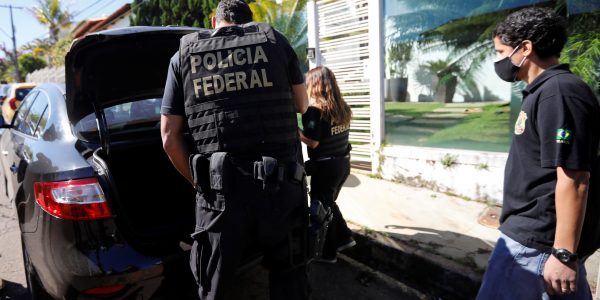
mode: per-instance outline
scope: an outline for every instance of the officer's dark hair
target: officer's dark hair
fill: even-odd
[[[239,24],[244,24],[252,21],[253,15],[247,3],[243,1],[239,0],[223,0],[219,2],[216,11],[216,21],[225,21],[230,23]]]
[[[566,24],[566,20],[562,17],[558,15],[552,10],[548,8],[534,7],[530,7],[515,12],[511,14],[503,21],[498,24],[493,32],[493,37],[498,37],[503,44],[515,48],[525,40],[529,40],[532,42],[534,51],[540,58],[545,58],[553,56],[559,57],[562,50],[567,40]]]

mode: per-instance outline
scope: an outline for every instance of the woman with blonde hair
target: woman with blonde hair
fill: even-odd
[[[326,235],[322,256],[318,261],[336,263],[338,252],[356,245],[351,233],[335,201],[342,186],[350,173],[350,156],[349,133],[352,111],[342,97],[333,72],[327,68],[321,66],[310,70],[307,74],[306,78],[309,100],[309,107],[302,117],[303,129],[300,133],[301,139],[307,146],[310,160],[306,162],[307,171],[311,177],[310,199],[317,199],[332,210],[333,217]]]

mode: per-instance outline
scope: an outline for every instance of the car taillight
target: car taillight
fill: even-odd
[[[16,110],[17,109],[17,105],[16,103],[17,99],[13,97],[8,100],[9,102],[9,104],[12,110]]]
[[[124,288],[125,288],[125,285],[121,284],[116,284],[118,285],[111,286],[99,287],[87,289],[88,290],[83,291],[84,294],[93,295],[108,295],[116,293],[120,291]]]
[[[34,182],[34,191],[36,200],[43,210],[52,215],[59,218],[69,220],[90,220],[108,218],[113,215],[107,203],[103,192],[96,178],[89,178],[83,179],[55,182]]]

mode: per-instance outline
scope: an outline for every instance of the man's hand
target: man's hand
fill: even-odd
[[[573,262],[565,264],[552,255],[551,254],[545,265],[543,274],[546,290],[551,295],[559,295],[576,292],[577,287],[577,279],[578,275],[577,268],[577,262]]]

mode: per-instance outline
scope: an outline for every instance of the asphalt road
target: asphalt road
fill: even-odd
[[[350,259],[342,256],[336,264],[323,264],[315,263],[310,265],[310,276],[313,293],[313,299],[318,300],[354,299],[359,300],[393,300],[414,299],[418,298],[402,284],[393,280]],[[19,300],[25,300],[30,298],[27,291],[21,251],[20,238],[17,219],[10,203],[4,203],[0,199],[0,277],[4,282],[4,286],[0,292],[0,300],[14,299]],[[255,267],[241,274],[232,299],[241,300],[268,300],[267,283],[267,273],[261,266]],[[187,298],[178,291],[173,291],[173,295],[180,299]]]

